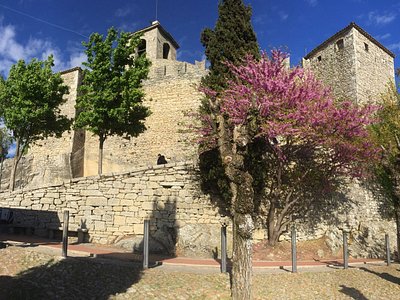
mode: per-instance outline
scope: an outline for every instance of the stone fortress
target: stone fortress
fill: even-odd
[[[185,110],[198,108],[202,95],[197,88],[201,79],[207,72],[204,61],[193,64],[176,61],[177,41],[156,21],[141,31],[142,39],[138,52],[145,52],[152,62],[149,78],[143,83],[146,96],[145,103],[153,113],[146,121],[147,130],[136,138],[128,140],[117,137],[109,137],[104,144],[103,176],[97,176],[98,140],[89,133],[81,130],[71,130],[59,139],[51,138],[31,148],[21,164],[18,177],[21,190],[0,193],[0,207],[8,207],[22,210],[13,221],[22,224],[31,224],[37,234],[44,234],[47,227],[57,226],[62,218],[62,211],[68,209],[72,215],[70,222],[74,226],[83,226],[89,230],[88,240],[101,243],[122,243],[126,237],[131,237],[137,247],[143,233],[143,219],[150,219],[154,248],[178,250],[182,253],[202,253],[209,255],[219,244],[219,229],[222,222],[226,222],[208,196],[201,192],[196,163],[197,145],[188,145],[179,127]],[[337,98],[349,98],[358,103],[373,101],[385,90],[387,83],[394,80],[394,55],[355,23],[351,24],[328,39],[304,57],[303,66],[312,70],[331,88]],[[345,212],[336,213],[333,220],[323,220],[316,226],[299,225],[299,239],[326,238],[330,248],[338,250],[341,239],[340,229],[346,228],[355,242],[350,245],[353,255],[376,255],[383,244],[383,234],[388,231],[394,241],[395,222],[385,220],[379,212],[380,203],[366,190],[354,183],[346,196],[351,204]],[[81,68],[76,68],[60,73],[71,90],[61,112],[71,117],[75,116],[75,103],[82,77]],[[165,155],[169,163],[165,165],[155,166],[158,153]],[[57,217],[40,218],[33,212],[53,211]],[[265,237],[265,228],[258,228],[254,238],[259,241]],[[4,174],[2,188],[6,186],[7,174]]]

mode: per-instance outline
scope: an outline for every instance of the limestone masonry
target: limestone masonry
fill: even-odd
[[[176,60],[178,45],[171,35],[156,21],[142,31],[142,42],[137,50],[139,54],[145,52],[152,62],[149,79],[143,83],[146,96],[145,103],[153,113],[146,121],[147,130],[136,138],[128,140],[112,136],[104,142],[103,176],[94,176],[97,172],[98,140],[89,133],[82,130],[70,130],[59,139],[51,138],[33,146],[21,162],[17,176],[19,190],[0,193],[0,207],[12,208],[15,212],[14,224],[24,227],[32,227],[36,234],[47,235],[49,228],[58,228],[61,224],[63,211],[69,209],[71,227],[88,229],[86,240],[107,244],[115,243],[132,248],[140,248],[143,231],[143,221],[147,218],[151,221],[152,251],[166,251],[209,256],[219,247],[219,230],[222,223],[230,223],[219,212],[214,203],[219,200],[201,192],[196,163],[197,145],[188,145],[180,124],[185,110],[195,109],[199,106],[202,95],[198,90],[199,81],[207,72],[204,61],[192,64]],[[310,52],[303,60],[303,66],[312,70],[332,89],[336,97],[350,99],[358,104],[374,101],[385,89],[387,83],[394,80],[394,55],[357,25],[352,23]],[[324,209],[329,212],[313,223],[298,224],[300,240],[325,237],[332,250],[340,249],[342,228],[350,232],[350,248],[353,256],[362,255],[379,256],[384,246],[384,234],[388,232],[394,241],[395,223],[384,219],[380,200],[357,182],[353,182],[342,192],[346,205]],[[61,112],[72,118],[76,115],[75,105],[82,74],[80,67],[60,73],[70,90]],[[169,163],[161,166],[155,166],[158,153],[164,154]],[[257,228],[254,239],[259,240],[265,239],[265,228]],[[9,172],[6,167],[2,182],[2,190],[7,187]]]

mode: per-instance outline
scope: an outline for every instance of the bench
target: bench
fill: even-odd
[[[88,232],[88,230],[87,228],[83,228],[76,226],[69,226],[68,229],[68,235],[69,237],[75,235],[77,236],[78,240],[77,242],[79,243],[83,243],[85,240],[85,236]],[[63,231],[63,227],[61,226],[57,227],[49,227],[47,228],[48,232],[48,238],[51,239],[55,239],[60,232],[61,232],[61,235]]]

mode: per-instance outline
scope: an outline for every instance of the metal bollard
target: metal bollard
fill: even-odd
[[[69,216],[69,212],[67,209],[65,212],[64,210],[63,223],[63,228],[62,247],[62,255],[65,259],[67,257],[68,243],[68,234]]]
[[[391,262],[390,253],[390,246],[389,235],[387,234],[385,234],[385,240],[386,248],[386,252],[387,266],[390,266]]]
[[[348,249],[347,238],[347,234],[344,230],[343,233],[343,255],[344,265],[344,269],[348,269]]]
[[[297,271],[297,257],[296,240],[296,230],[294,225],[291,230],[291,242],[292,266],[292,273],[296,273]]]
[[[227,242],[226,229],[226,225],[223,225],[221,228],[221,273],[226,273],[227,271]]]
[[[148,269],[149,253],[149,220],[145,220],[144,223],[144,228],[143,247],[143,269]]]

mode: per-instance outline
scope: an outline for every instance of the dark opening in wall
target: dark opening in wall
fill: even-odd
[[[369,45],[366,43],[364,43],[364,48],[367,53],[369,50]]]
[[[164,43],[163,46],[163,59],[168,59],[169,57],[170,47],[168,43]]]
[[[322,57],[320,56],[318,56],[317,60],[320,61],[322,60]]]
[[[341,39],[336,42],[337,50],[340,50],[344,48],[344,41],[345,40]]]
[[[141,39],[139,44],[138,47],[138,55],[140,56],[146,53],[146,40],[142,39]]]

